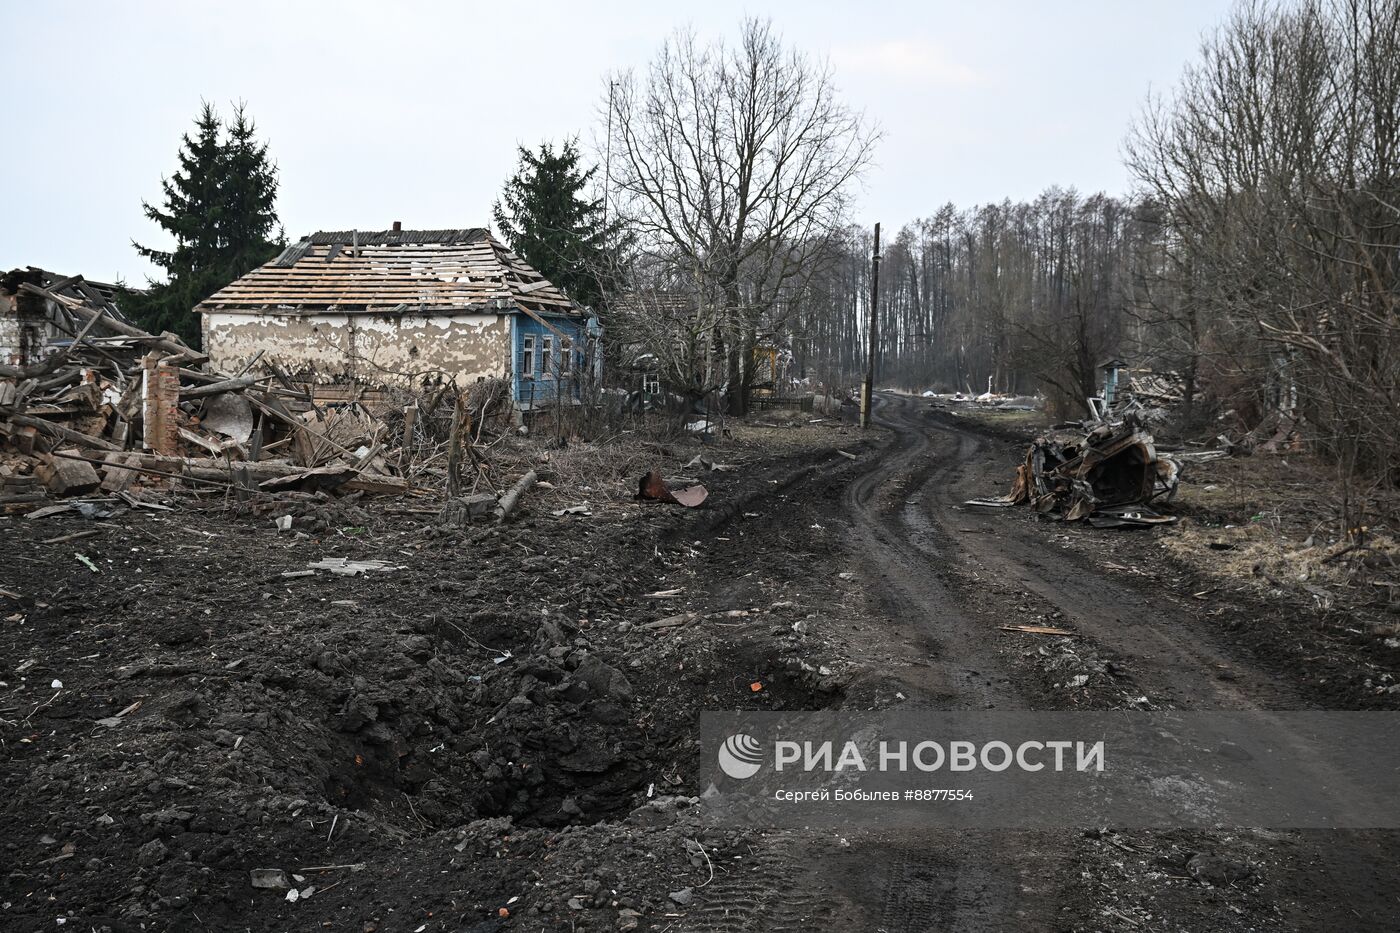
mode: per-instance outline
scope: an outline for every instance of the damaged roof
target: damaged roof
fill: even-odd
[[[446,313],[476,311],[507,311],[516,306],[529,313],[583,314],[583,309],[482,227],[443,230],[320,231],[288,247],[282,254],[208,297],[194,309],[200,312],[263,313]]]
[[[95,281],[80,275],[68,276],[33,266],[11,270],[0,275],[0,294],[16,294],[26,284],[53,291],[57,295],[89,303],[96,307],[100,307],[115,320],[126,323],[130,323],[128,318],[121,312],[116,303],[124,292],[140,294],[145,291],[108,283]]]

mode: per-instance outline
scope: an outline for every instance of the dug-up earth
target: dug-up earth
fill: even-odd
[[[0,930],[460,931],[1387,930],[1400,928],[1400,845],[1391,833],[1061,831],[984,833],[714,830],[697,817],[704,787],[695,720],[701,710],[884,709],[1396,709],[1398,652],[1373,623],[1349,626],[1305,594],[1229,585],[1177,554],[1182,528],[1112,532],[1050,524],[1023,510],[990,514],[963,507],[965,499],[1002,491],[1025,448],[1023,427],[980,423],[906,396],[885,396],[871,432],[809,416],[768,416],[714,443],[617,441],[615,451],[538,451],[554,478],[508,523],[444,529],[430,509],[323,501],[265,510],[173,498],[173,511],[125,510],[103,517],[0,518],[5,560],[0,565]],[[651,467],[704,482],[710,495],[701,509],[634,500],[638,474]],[[379,563],[357,576],[308,568],[326,558]],[[1066,638],[1007,631],[1007,623],[1056,626]],[[726,470],[687,466],[698,452]]]

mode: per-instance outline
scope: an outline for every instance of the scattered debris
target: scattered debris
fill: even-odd
[[[253,869],[249,871],[251,887],[265,889],[287,890],[291,888],[291,883],[286,871],[279,869]]]
[[[638,498],[654,500],[679,504],[689,508],[696,508],[704,503],[708,495],[708,491],[705,486],[698,484],[679,489],[671,489],[658,471],[652,469],[639,480]]]
[[[444,508],[441,517],[444,525],[462,527],[488,515],[494,515],[499,505],[499,498],[493,494],[480,493],[452,499]]]
[[[60,280],[32,268],[0,275],[0,294],[29,319],[46,321],[46,337],[17,364],[0,364],[0,438],[6,454],[0,465],[0,512],[42,512],[54,498],[125,492],[138,483],[163,489],[233,490],[239,499],[297,491],[394,496],[413,494],[419,477],[438,485],[445,477],[437,462],[451,432],[445,416],[457,415],[457,453],[481,474],[488,466],[476,448],[489,424],[499,437],[510,402],[502,380],[479,381],[463,392],[443,386],[400,407],[359,389],[329,396],[316,386],[294,382],[279,366],[256,355],[234,373],[212,370],[207,357],[168,333],[154,336],[127,321],[103,288],[94,288],[80,276]]]
[[[1048,626],[1030,625],[1001,625],[1000,630],[1034,634],[1072,637],[1075,633],[1068,630]]]
[[[368,560],[358,561],[341,558],[328,557],[306,565],[312,570],[328,570],[335,574],[349,576],[356,576],[369,572],[386,572],[404,569],[400,566],[391,564],[385,561],[377,560]]]
[[[1237,883],[1252,877],[1253,871],[1249,865],[1208,853],[1198,853],[1187,859],[1186,868],[1191,877],[1205,884],[1216,886],[1223,886]]]
[[[103,533],[101,529],[90,529],[86,530],[62,535],[40,541],[44,545],[60,543],[92,537],[99,535]]]
[[[1149,508],[1147,503],[1171,501],[1181,478],[1178,462],[1157,453],[1152,435],[1141,428],[1133,416],[1118,422],[1100,421],[1087,423],[1086,427],[1056,429],[1036,439],[1018,471],[1010,494],[999,498],[967,500],[969,506],[1004,507],[1027,502],[1039,513],[1064,521],[1086,520],[1095,527],[1130,527],[1172,523],[1176,517],[1163,515]]]
[[[645,629],[656,631],[677,628],[687,624],[699,618],[700,614],[696,612],[685,612],[648,623],[641,626]]]
[[[119,726],[124,722],[125,718],[138,710],[142,704],[142,700],[136,700],[113,716],[103,718],[96,720],[96,724],[111,728],[115,728]]]

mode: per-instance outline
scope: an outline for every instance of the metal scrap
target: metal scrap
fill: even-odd
[[[639,479],[638,498],[675,503],[690,508],[696,508],[704,503],[709,493],[704,485],[697,484],[677,489],[670,488],[658,470],[652,470]]]
[[[968,500],[968,506],[1003,507],[1026,503],[1042,514],[1063,521],[1087,520],[1094,527],[1130,527],[1172,523],[1176,518],[1153,510],[1149,504],[1171,502],[1180,480],[1180,465],[1174,459],[1158,454],[1152,435],[1142,428],[1136,418],[1130,416],[1120,421],[1092,421],[1081,427],[1056,429],[1036,438],[1019,468],[1010,493],[1000,498]]]

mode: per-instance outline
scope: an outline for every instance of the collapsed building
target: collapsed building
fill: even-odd
[[[11,367],[22,367],[37,363],[44,357],[65,345],[74,332],[64,324],[72,324],[72,315],[60,300],[20,286],[27,285],[103,308],[108,320],[126,324],[130,323],[117,307],[116,302],[120,288],[112,284],[90,281],[81,276],[66,276],[35,267],[12,270],[0,277],[0,362]]]
[[[259,353],[320,400],[343,398],[348,386],[396,386],[412,388],[441,382],[460,386],[489,379],[507,380],[516,409],[525,411],[559,402],[577,401],[584,378],[599,375],[601,330],[595,318],[483,228],[404,231],[396,222],[391,230],[314,232],[198,304],[204,343],[214,369],[234,370]]]

